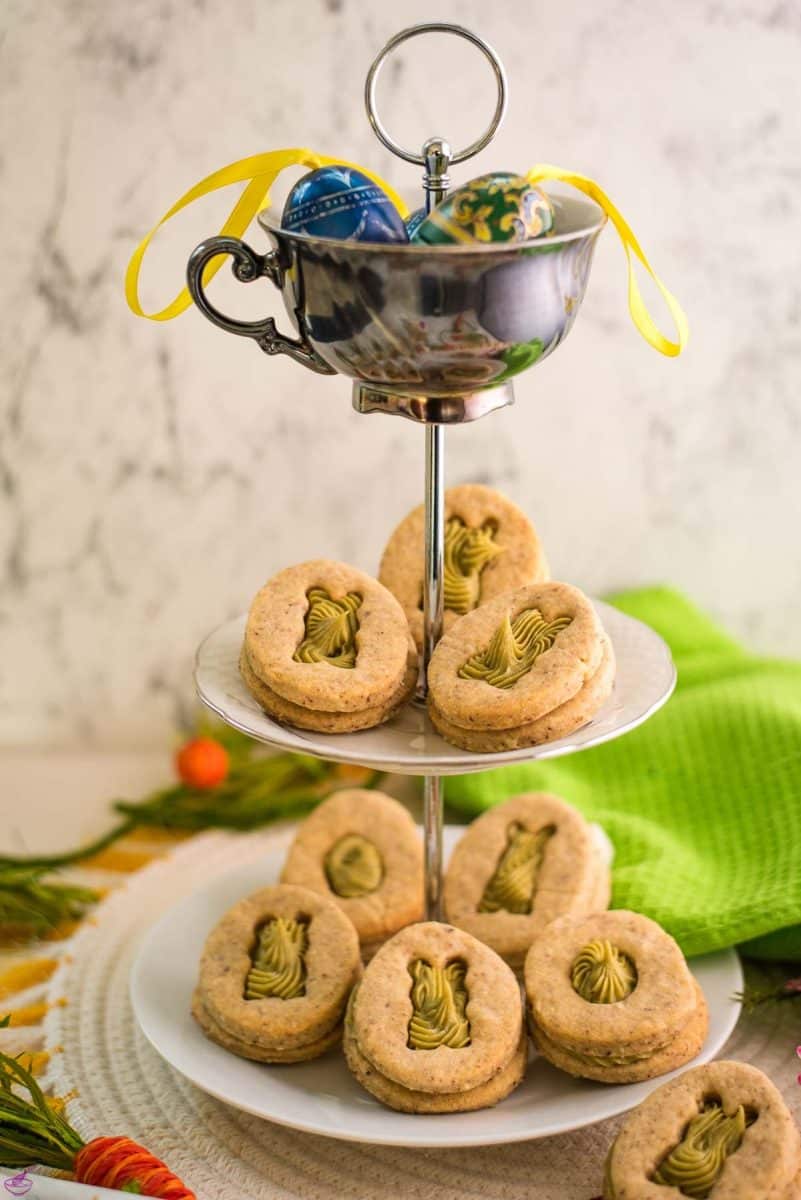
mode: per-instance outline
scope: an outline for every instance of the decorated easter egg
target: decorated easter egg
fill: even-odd
[[[427,216],[425,207],[420,207],[412,212],[406,219],[405,224],[408,235],[410,240],[414,238],[414,235],[421,224]]]
[[[551,233],[554,225],[554,211],[552,203],[546,193],[520,176],[505,172],[496,172],[476,179],[451,193],[419,224],[411,239],[415,243],[437,244],[511,242],[522,242]]]
[[[404,222],[394,203],[383,189],[358,170],[340,164],[316,169],[305,175],[295,184],[286,200],[282,218],[282,229],[316,236],[372,242],[409,242]]]

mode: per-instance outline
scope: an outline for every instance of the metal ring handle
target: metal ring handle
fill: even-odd
[[[429,22],[415,25],[399,32],[388,41],[371,65],[365,82],[365,105],[369,121],[376,135],[389,150],[407,162],[423,166],[427,165],[424,155],[409,152],[396,143],[390,136],[377,114],[375,93],[379,74],[385,60],[392,50],[405,41],[420,34],[433,32],[452,33],[469,41],[483,53],[492,67],[498,86],[498,97],[494,113],[489,125],[483,134],[466,148],[450,156],[450,162],[455,164],[470,158],[484,148],[493,137],[504,117],[507,102],[508,88],[505,70],[498,56],[489,44],[477,35],[462,26],[444,22]]]

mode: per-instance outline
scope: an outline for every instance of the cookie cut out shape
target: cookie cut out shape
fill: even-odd
[[[556,827],[552,824],[533,833],[519,822],[511,822],[508,831],[508,841],[497,867],[487,884],[478,907],[478,912],[491,913],[502,911],[518,914],[531,914],[538,877],[548,842],[556,831]]]
[[[357,650],[355,640],[359,627],[357,614],[362,602],[361,596],[356,593],[349,593],[341,600],[334,600],[324,588],[311,588],[307,594],[309,605],[305,620],[305,636],[293,656],[294,661],[305,663],[326,662],[335,667],[353,669],[356,664]]]
[[[597,939],[588,943],[575,959],[571,972],[572,987],[584,1000],[594,1004],[609,1004],[621,1002],[632,993],[637,983],[637,970],[631,958],[606,939]]]
[[[739,1149],[748,1123],[745,1110],[741,1104],[732,1115],[727,1115],[719,1101],[711,1101],[704,1105],[700,1113],[690,1121],[682,1139],[662,1162],[653,1177],[654,1182],[665,1186],[678,1188],[682,1195],[698,1200],[706,1200],[719,1177],[728,1157]]]
[[[433,1050],[441,1046],[447,1046],[453,1049],[461,1049],[470,1045],[470,1028],[466,1013],[468,997],[465,981],[467,968],[463,961],[457,960],[441,968],[422,959],[418,959],[410,965],[409,970],[413,980],[411,995],[414,1011],[409,1023],[408,1046],[415,1050]]]
[[[495,525],[490,520],[477,528],[467,527],[460,517],[451,517],[446,523],[444,538],[444,568],[443,581],[444,607],[461,615],[477,607],[480,601],[482,573],[489,562],[504,551],[494,539]]]
[[[245,984],[245,1000],[254,1000],[275,997],[286,1000],[305,995],[305,983],[306,971],[304,958],[308,945],[308,923],[301,919],[295,920],[278,917],[269,921],[259,930],[257,943]]]
[[[558,633],[570,625],[572,617],[559,617],[547,622],[536,608],[523,610],[512,622],[506,614],[486,650],[471,657],[458,672],[460,679],[479,679],[495,687],[510,688],[530,671],[537,659],[554,645]]]
[[[341,898],[354,898],[368,895],[376,891],[381,883],[383,875],[383,865],[380,853],[374,843],[359,834],[347,834],[338,839],[325,856],[324,865],[325,873],[331,889]]]

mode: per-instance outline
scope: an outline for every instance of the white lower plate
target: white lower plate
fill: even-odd
[[[131,997],[135,1015],[146,1037],[169,1064],[201,1089],[235,1107],[271,1121],[316,1134],[361,1142],[420,1147],[455,1147],[521,1141],[559,1133],[597,1122],[631,1108],[668,1077],[635,1085],[611,1086],[572,1079],[540,1059],[532,1059],[525,1082],[497,1107],[467,1114],[419,1116],[395,1113],[379,1104],[352,1078],[338,1049],[315,1061],[287,1066],[265,1066],[237,1058],[202,1036],[189,1011],[204,939],[222,914],[242,897],[277,880],[285,854],[278,848],[235,872],[222,874],[171,908],[146,935],[131,973]],[[708,1039],[696,1062],[707,1062],[722,1048],[734,1027],[741,1008],[733,996],[742,989],[742,974],[736,952],[727,951],[692,960],[690,966],[705,994],[711,1016]],[[460,830],[454,826],[446,830],[446,845],[452,845]]]
[[[353,763],[402,774],[463,774],[517,762],[563,755],[618,737],[641,724],[668,700],[675,685],[676,671],[666,642],[647,625],[598,600],[594,602],[614,647],[618,669],[613,693],[591,721],[570,735],[541,746],[487,754],[469,753],[451,745],[436,733],[421,706],[408,704],[390,721],[373,729],[347,734],[323,734],[282,725],[267,715],[249,693],[239,674],[238,664],[246,620],[244,615],[226,622],[207,637],[196,654],[195,681],[200,700],[229,724],[270,745],[339,762]]]

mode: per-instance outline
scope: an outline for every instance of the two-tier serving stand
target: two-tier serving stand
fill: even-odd
[[[353,379],[353,406],[360,413],[384,412],[418,422],[425,427],[425,502],[424,641],[417,701],[388,724],[356,734],[314,735],[276,723],[260,710],[239,679],[237,664],[244,619],[229,622],[204,641],[197,655],[196,680],[200,699],[228,722],[267,744],[331,759],[424,777],[425,907],[429,920],[441,917],[443,775],[476,771],[507,763],[564,754],[618,736],[645,720],[670,696],[676,677],[667,647],[651,629],[605,606],[600,606],[617,655],[618,673],[614,695],[593,721],[571,737],[539,747],[497,754],[464,754],[437,736],[425,715],[426,668],[441,633],[443,612],[445,429],[449,425],[473,421],[513,402],[512,376],[552,352],[571,328],[586,287],[596,240],[606,221],[603,212],[588,199],[560,196],[555,234],[544,243],[435,246],[367,244],[287,233],[267,214],[259,217],[275,248],[262,256],[235,237],[210,238],[196,248],[188,264],[188,287],[196,304],[209,319],[227,331],[253,338],[267,354],[285,353],[321,374],[343,373]],[[471,158],[489,143],[504,117],[507,98],[506,72],[487,42],[460,26],[429,22],[401,31],[388,42],[371,65],[364,90],[367,115],[380,141],[402,160],[422,166],[426,212],[448,195],[450,167]],[[442,136],[428,139],[418,154],[396,144],[377,115],[376,86],[386,56],[407,39],[429,32],[458,34],[479,48],[491,66],[497,83],[497,104],[488,128],[475,142],[455,154]],[[203,288],[204,268],[221,252],[232,255],[234,276],[245,283],[266,276],[281,289],[298,337],[280,335],[272,318],[253,322],[234,321],[213,307]]]
[[[667,646],[652,629],[597,601],[616,654],[617,672],[613,696],[586,726],[567,737],[538,747],[481,755],[463,752],[440,738],[427,719],[424,701],[426,668],[442,627],[444,535],[444,442],[446,425],[473,421],[513,401],[511,377],[549,354],[569,332],[584,294],[595,244],[606,216],[593,201],[566,194],[556,196],[556,234],[530,243],[443,246],[368,244],[286,232],[267,213],[259,218],[274,247],[262,256],[237,238],[215,237],[199,245],[190,258],[187,281],[194,301],[209,319],[226,330],[254,339],[267,354],[287,354],[320,374],[342,373],[352,378],[356,411],[401,415],[425,427],[425,498],[424,647],[418,698],[386,724],[358,733],[329,735],[293,729],[268,718],[248,692],[239,676],[238,663],[246,617],[235,618],[214,631],[197,651],[196,682],[201,699],[230,724],[271,746],[385,771],[424,777],[425,904],[428,919],[441,918],[443,776],[566,754],[620,735],[644,721],[671,695],[676,673]],[[131,975],[131,997],[138,1024],[165,1060],[206,1092],[270,1121],[330,1137],[417,1147],[471,1146],[524,1140],[575,1128],[628,1109],[650,1092],[653,1082],[606,1088],[572,1078],[541,1061],[529,1070],[522,1085],[496,1109],[429,1117],[393,1112],[369,1097],[336,1055],[271,1070],[227,1052],[204,1037],[190,1016],[199,955],[211,924],[239,898],[279,877],[287,840],[285,832],[218,848],[202,887],[183,881],[184,899],[162,916],[143,941]],[[389,41],[367,74],[367,112],[378,137],[401,158],[423,166],[426,209],[446,195],[449,165],[467,159],[488,143],[503,117],[507,93],[504,70],[490,46],[463,28],[439,23],[412,27]],[[378,119],[374,91],[385,56],[408,38],[430,30],[466,36],[489,59],[498,84],[498,102],[488,130],[473,145],[454,155],[444,138],[431,138],[417,155],[396,145]],[[244,283],[266,276],[280,288],[297,336],[283,336],[272,320],[237,322],[215,309],[203,291],[204,267],[220,253],[232,256],[234,275]],[[735,954],[728,952],[692,963],[710,1010],[710,1030],[700,1061],[706,1061],[724,1045],[739,1009],[731,997],[742,984]],[[237,864],[233,875],[219,872],[223,861]]]

